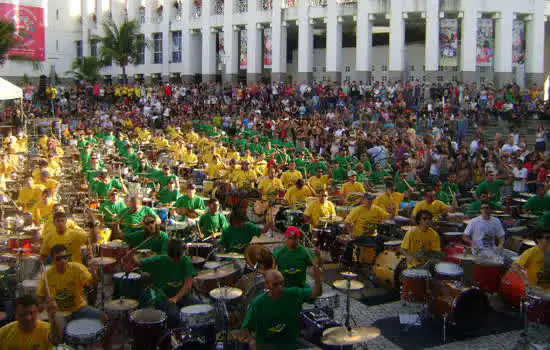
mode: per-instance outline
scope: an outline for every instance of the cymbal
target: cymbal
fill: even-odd
[[[99,266],[106,266],[112,264],[116,262],[116,259],[108,257],[99,257],[91,259],[91,263],[95,263]]]
[[[328,223],[338,222],[342,222],[343,220],[344,219],[340,216],[330,216],[326,217],[322,217],[318,220],[321,222]]]
[[[358,274],[354,273],[350,271],[343,271],[339,273],[341,274],[340,275],[344,276],[342,277],[350,278],[354,278],[358,277]]]
[[[203,267],[206,269],[216,269],[220,267],[222,265],[218,262],[214,261],[206,261]]]
[[[239,297],[243,294],[242,290],[232,287],[221,287],[210,291],[210,295],[213,299],[220,300],[231,300],[235,299]]]
[[[204,270],[198,273],[198,275],[194,278],[200,281],[203,280],[212,280],[224,278],[229,276],[236,272],[236,269],[231,265],[227,265],[211,270]]]
[[[235,259],[245,259],[245,257],[243,254],[233,253],[222,253],[220,254],[216,254],[216,256],[220,258]]]
[[[123,311],[135,309],[138,307],[139,303],[137,300],[131,299],[126,299],[120,298],[122,299],[114,299],[109,301],[105,303],[105,309],[108,310],[119,311]]]
[[[258,262],[265,266],[271,266],[273,269],[275,266],[275,260],[272,255],[272,254],[265,246],[258,244],[250,244],[245,251],[245,256],[246,262],[250,268],[254,268]]]
[[[401,229],[405,231],[410,231],[415,229],[417,227],[415,226],[402,226]]]
[[[475,260],[475,256],[470,254],[466,254],[462,253],[463,254],[458,254],[452,255],[453,258],[461,260],[471,260],[471,261]]]
[[[377,338],[381,333],[380,329],[375,327],[369,326],[363,326],[361,327],[355,327],[348,330],[346,327],[334,327],[326,329],[323,333],[322,339],[321,340],[323,344],[328,345],[343,346],[352,345],[360,343]]]
[[[348,281],[350,284],[349,290],[359,290],[364,288],[364,284],[362,282],[355,280],[337,280],[333,282],[334,287],[338,289],[347,290],[348,288]]]

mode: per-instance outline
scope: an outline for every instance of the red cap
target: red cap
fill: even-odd
[[[300,230],[298,227],[294,226],[290,226],[288,227],[287,227],[285,235],[287,237],[293,237],[300,238]]]

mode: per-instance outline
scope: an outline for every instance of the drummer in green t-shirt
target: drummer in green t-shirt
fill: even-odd
[[[177,201],[181,195],[176,187],[176,183],[175,179],[169,179],[166,187],[160,190],[158,194],[158,198],[160,202],[164,205],[168,205],[173,203]]]
[[[128,201],[128,207],[123,210],[119,215],[120,225],[122,230],[124,234],[132,233],[141,229],[143,220],[147,214],[151,214],[155,216],[158,224],[160,224],[161,220],[153,210],[153,209],[147,206],[143,206],[141,199],[135,196],[131,196]]]
[[[219,211],[219,201],[215,198],[211,198],[208,203],[208,211],[201,215],[199,221],[199,226],[201,234],[202,239],[210,237],[212,235],[214,239],[221,235],[221,232],[229,227],[229,224],[224,214]]]
[[[195,184],[189,183],[186,189],[187,193],[179,198],[174,205],[176,207],[176,211],[179,215],[191,218],[197,218],[198,216],[203,214],[206,208],[203,198],[196,195],[196,189]]]
[[[244,214],[234,210],[230,217],[230,226],[223,230],[221,238],[219,242],[221,252],[226,252],[243,253],[252,240],[254,236],[259,236],[263,233],[267,232],[270,226],[266,224],[263,228],[248,220]]]
[[[148,249],[157,254],[166,254],[169,239],[166,233],[160,230],[160,225],[157,224],[155,215],[147,214],[143,220],[143,228],[127,234],[124,237],[124,241],[128,244],[130,248]]]

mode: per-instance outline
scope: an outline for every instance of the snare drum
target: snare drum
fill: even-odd
[[[474,260],[473,275],[473,284],[477,286],[482,290],[492,293],[497,293],[501,277],[504,273],[504,263],[501,257],[491,256],[489,257],[478,257]]]
[[[409,302],[416,303],[422,303],[426,301],[429,283],[431,276],[430,271],[423,269],[409,268],[411,269],[404,270],[401,278],[402,282],[401,287],[401,296],[402,300]]]
[[[165,313],[159,310],[153,309],[139,309],[130,313],[130,322],[132,329],[133,336],[136,349],[140,349],[147,350],[154,349],[160,338],[164,334],[166,327],[166,323],[167,317]]]
[[[385,252],[387,250],[391,251],[400,252],[401,248],[402,240],[392,240],[390,241],[384,242],[384,248]]]
[[[102,255],[104,257],[110,257],[114,259],[119,262],[125,257],[129,249],[127,244],[120,240],[113,240],[115,241],[106,242],[101,245]],[[115,263],[104,267],[104,271],[108,273],[117,272],[116,270],[120,269],[119,264]]]
[[[65,329],[65,342],[74,346],[86,346],[99,343],[103,338],[105,330],[101,321],[96,319],[77,319],[68,323]]]
[[[434,277],[438,280],[454,280],[458,281],[462,280],[464,273],[463,269],[458,265],[454,263],[450,262],[440,262],[435,265],[435,270],[436,276]]]
[[[540,287],[531,287],[526,289],[527,299],[527,317],[529,321],[534,322],[539,324],[543,324],[550,325],[550,292],[545,290]]]
[[[516,272],[512,270],[508,270],[501,279],[499,287],[501,297],[505,302],[511,306],[515,307],[519,307],[522,301],[522,298],[526,298],[526,288],[525,284],[523,280]]]
[[[216,314],[213,305],[201,304],[184,307],[180,311],[180,317],[183,324],[189,328],[205,326],[209,325],[213,325],[215,322]]]
[[[213,244],[209,243],[200,242],[198,243],[188,243],[186,244],[187,250],[187,255],[190,256],[196,256],[201,257],[205,259],[209,258],[212,253],[214,249]]]
[[[128,273],[120,272],[113,275],[114,287],[114,298],[122,298],[122,297],[134,299],[139,299],[142,291],[141,274],[133,272]]]
[[[25,280],[22,282],[23,294],[24,295],[36,296],[39,284],[39,280]]]

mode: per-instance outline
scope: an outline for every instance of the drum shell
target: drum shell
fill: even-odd
[[[154,349],[161,336],[164,334],[166,327],[166,323],[167,317],[165,313],[161,311],[152,309],[138,309],[130,314],[130,322],[132,329],[134,343],[137,349]]]
[[[473,284],[477,286],[482,290],[486,291],[490,293],[494,293],[498,291],[500,280],[504,272],[504,264],[485,264],[478,261],[474,261],[473,278]]]
[[[526,292],[527,296],[527,317],[530,322],[541,324],[550,325],[550,292],[534,293],[528,289]]]
[[[449,262],[444,262],[435,264],[435,280],[443,280],[462,281],[464,273],[461,267],[457,264]]]
[[[16,253],[16,249],[21,248],[22,248],[24,253],[32,253],[32,236],[28,236],[24,235],[26,236],[21,236],[17,238],[10,238],[9,241],[8,245],[9,249],[8,249],[10,253]]]
[[[187,245],[186,249],[188,257],[189,256],[198,256],[207,259],[211,254],[214,249],[214,246],[210,243],[192,243]]]
[[[486,294],[478,288],[471,288],[463,287],[460,282],[452,281],[434,281],[428,302],[428,309],[432,315],[443,320],[445,316],[447,321],[453,324],[462,331],[476,331],[484,325],[488,316],[490,305]]]
[[[514,271],[508,270],[501,279],[499,287],[501,298],[508,304],[515,307],[519,307],[521,303],[522,299],[526,297],[526,293],[525,284],[520,276]]]
[[[79,345],[86,346],[99,343],[103,338],[105,331],[103,325],[99,320],[93,319],[76,319],[66,324],[65,330],[65,342],[71,345]],[[86,329],[91,332],[85,336],[71,333],[72,327],[76,327],[77,325],[81,327],[86,326],[95,326],[91,329]],[[90,324],[83,324],[87,321]]]
[[[420,276],[414,276],[407,273],[408,270],[405,270],[401,275],[401,299],[408,302],[417,303],[421,303],[425,302],[427,297],[429,288],[429,284],[431,277],[428,273],[424,275]]]
[[[36,295],[38,288],[39,281],[37,280],[24,280],[22,283],[22,291],[23,295],[25,295],[36,296]]]
[[[358,262],[362,264],[372,265],[375,263],[377,254],[377,247],[375,246],[364,246],[358,245],[357,247],[359,250]]]
[[[127,244],[123,242],[117,242],[113,241],[111,242],[107,242],[101,245],[101,253],[103,257],[109,257],[114,258],[117,262],[113,264],[108,265],[104,267],[104,272],[110,273],[119,272],[120,270],[120,264],[119,264],[126,255],[129,249]]]
[[[21,260],[20,277],[23,280],[30,280],[35,278],[39,275],[40,271],[41,262],[39,256],[26,256]]]
[[[450,262],[460,265],[461,261],[459,259],[455,258],[454,259],[454,255],[462,254],[466,251],[466,246],[462,244],[456,242],[452,242],[454,243],[448,244],[444,250],[446,256],[444,260]]]
[[[215,309],[213,306],[206,304],[200,304],[198,305],[194,305],[182,308],[180,311],[180,318],[182,322],[185,326],[190,328],[197,327],[205,326],[214,324],[216,315]]]
[[[127,274],[123,272],[113,274],[114,289],[114,293],[113,297],[116,299],[121,297],[133,299],[139,299],[141,295],[143,289],[142,282],[142,278],[140,274],[134,272]]]
[[[406,269],[406,258],[397,252],[387,250],[380,253],[377,257],[372,269],[377,282],[391,288],[396,288],[400,285],[399,281],[402,271]]]

